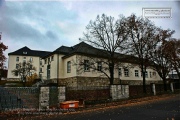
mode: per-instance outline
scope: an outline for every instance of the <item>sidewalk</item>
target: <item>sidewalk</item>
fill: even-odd
[[[161,100],[165,100],[169,98],[171,98],[180,94],[180,93],[175,93],[177,94],[167,94],[152,96],[144,97],[140,98],[128,99],[121,100],[108,103],[99,104],[90,106],[90,105],[83,107],[85,108],[81,108],[77,109],[76,113],[77,112],[80,111],[84,111],[93,110],[91,109],[95,110],[107,108],[112,107],[110,108],[114,107],[112,108],[119,107],[124,107],[134,105],[140,104],[144,104],[147,103]]]
[[[38,111],[30,112],[30,114],[23,114],[25,115],[15,112],[14,113],[10,112],[0,113],[0,119],[6,119],[10,120],[21,119],[36,119],[40,117],[46,118],[46,116],[60,115],[77,114],[82,112],[84,113],[98,110],[114,108],[123,107],[131,106],[136,105],[144,104],[153,102],[161,100],[165,100],[169,98],[176,97],[174,96],[180,95],[180,93],[176,94],[166,94],[154,96],[150,96],[141,98],[132,99],[116,101],[107,103],[99,104],[91,106],[89,105],[82,108],[75,109],[71,111],[60,112],[59,111],[57,115],[57,112],[52,113],[54,112],[43,112],[43,114],[38,114],[38,113]]]

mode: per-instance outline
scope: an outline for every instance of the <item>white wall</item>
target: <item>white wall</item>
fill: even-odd
[[[64,69],[65,67],[64,72],[65,72],[64,76],[65,78],[70,77],[76,76],[87,77],[106,77],[104,73],[97,71],[93,71],[91,68],[89,72],[84,72],[84,66],[80,66],[76,65],[77,66],[72,66],[72,70],[71,68],[72,73],[67,73],[67,61],[75,61],[78,65],[80,61],[84,61],[84,59],[88,59],[87,60],[91,59],[91,58],[84,56],[75,55],[65,59],[64,62]],[[141,70],[138,65],[127,63],[122,63],[118,65],[121,69],[122,76],[120,76],[121,79],[124,80],[142,80],[141,71]],[[148,77],[146,77],[146,80],[160,80],[160,78],[157,72],[151,68],[149,66],[146,71],[147,71],[148,75]],[[114,72],[114,78],[118,78],[119,77],[118,73],[118,68],[116,64]],[[127,67],[129,70],[129,77],[125,77],[124,72],[124,67]],[[139,75],[137,78],[135,75],[135,70],[138,70]],[[98,58],[94,61],[99,60],[105,60],[103,59]],[[107,69],[106,73],[109,75],[109,71]],[[105,63],[104,66],[108,67]],[[150,71],[151,73],[151,78],[150,75]]]
[[[14,76],[11,71],[15,69],[16,68],[16,64],[20,63],[21,62],[22,63],[24,59],[24,57],[26,57],[26,61],[29,61],[31,57],[33,59],[32,62],[32,64],[36,69],[35,73],[38,75],[39,75],[40,65],[40,61],[39,63],[40,59],[39,57],[31,56],[25,56],[13,55],[9,55],[8,66],[8,74],[7,78],[19,78],[19,76]],[[19,57],[19,61],[17,63],[16,58]]]

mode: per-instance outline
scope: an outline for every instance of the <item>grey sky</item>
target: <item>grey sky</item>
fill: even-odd
[[[8,49],[5,53],[8,58],[7,54],[16,50],[22,47],[26,46],[32,49],[41,50],[52,51],[62,45],[72,46],[80,42],[78,38],[82,37],[86,26],[90,20],[95,20],[96,16],[104,13],[107,15],[115,17],[117,19],[120,14],[127,16],[130,16],[133,12],[138,16],[142,16],[142,8],[148,8],[150,7],[155,8],[159,8],[165,7],[172,8],[172,18],[163,18],[149,19],[155,22],[155,26],[160,26],[164,29],[172,29],[176,31],[173,37],[180,38],[180,1],[140,1],[142,0],[136,1],[79,1],[75,0],[69,1],[57,1],[27,0],[11,0],[7,1],[1,0],[0,3],[0,32],[2,32],[2,42],[8,46]]]

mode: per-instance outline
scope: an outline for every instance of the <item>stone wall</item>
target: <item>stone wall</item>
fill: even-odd
[[[60,84],[58,85],[63,85],[69,87],[81,87],[88,86],[86,87],[91,86],[106,86],[110,84],[108,83],[110,83],[108,78],[91,77],[70,77],[72,78],[59,79],[58,83]],[[121,80],[122,85],[123,84],[136,85],[141,85],[143,84],[142,80]],[[147,80],[146,83],[148,85],[150,85],[152,83],[162,83],[159,81],[151,81]],[[115,79],[114,82],[114,84],[120,84],[120,80],[119,79]]]
[[[129,85],[110,85],[110,93],[112,100],[117,100],[127,98],[129,98]]]
[[[58,87],[58,99],[59,103],[65,101],[66,99],[66,87],[64,86],[60,86],[62,87]]]
[[[51,105],[59,106],[58,105],[59,103],[65,101],[66,97],[65,94],[66,96],[65,90],[66,90],[65,86],[61,86],[57,88],[55,87],[56,88],[44,87],[40,87],[39,103],[39,109],[49,109],[49,107],[53,107]],[[50,93],[53,92],[55,93]],[[56,91],[57,89],[57,93]]]

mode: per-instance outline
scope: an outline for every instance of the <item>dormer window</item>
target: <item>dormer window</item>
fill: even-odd
[[[23,52],[23,54],[27,54],[27,52]]]

